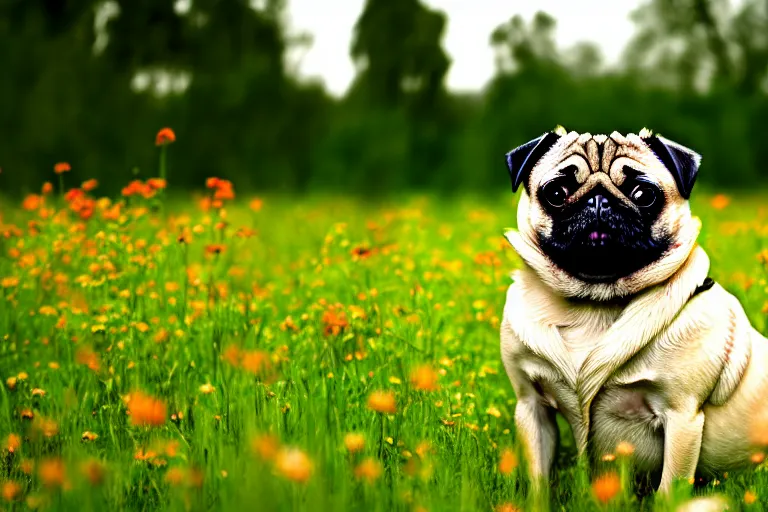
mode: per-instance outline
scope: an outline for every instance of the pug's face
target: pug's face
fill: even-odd
[[[693,222],[687,202],[701,157],[686,148],[644,130],[638,134],[592,135],[588,133],[549,133],[508,154],[507,162],[513,176],[513,187],[524,184],[525,192],[518,209],[518,229],[545,258],[545,264],[538,262],[536,270],[551,274],[551,267],[557,268],[560,277],[555,286],[576,292],[565,294],[586,296],[621,295],[623,291],[649,285],[661,278],[658,267],[670,271],[679,257],[674,250],[692,244],[690,227]],[[549,274],[550,283],[556,278]]]

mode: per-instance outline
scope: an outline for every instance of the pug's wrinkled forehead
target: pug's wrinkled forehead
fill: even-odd
[[[573,177],[579,188],[569,197],[569,201],[577,201],[600,183],[620,199],[626,199],[620,188],[627,178],[641,176],[666,191],[676,191],[687,200],[696,178],[701,156],[687,148],[653,133],[645,128],[637,134],[623,135],[616,131],[608,135],[572,132],[566,132],[563,127],[557,129],[514,149],[506,155],[507,165],[512,179],[514,192],[522,182],[528,190],[537,187],[549,180],[564,176]]]
[[[534,188],[550,180],[564,176],[569,176],[573,178],[578,187],[568,198],[569,203],[576,202],[598,185],[602,185],[616,197],[632,206],[631,202],[621,190],[626,179],[642,175],[644,180],[652,182],[663,190],[673,190],[675,186],[674,179],[649,147],[642,140],[640,135],[633,134],[623,135],[615,131],[609,135],[571,132],[562,137],[536,167],[529,181]]]

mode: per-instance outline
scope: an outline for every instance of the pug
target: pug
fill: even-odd
[[[692,150],[645,129],[636,134],[593,135],[566,131],[559,127],[507,153],[506,158],[514,193],[523,185],[517,210],[517,228],[504,234],[522,261],[507,292],[501,327],[501,358],[517,398],[514,420],[534,490],[545,489],[555,454],[558,435],[554,415],[559,411],[571,426],[579,453],[593,465],[623,442],[633,445],[636,470],[657,474],[658,490],[667,491],[676,479],[693,480],[695,472],[712,473],[750,465],[756,438],[768,436],[768,428],[754,425],[757,418],[768,426],[768,341],[753,328],[738,300],[708,276],[710,263],[705,250],[696,243],[702,223],[690,211],[689,201],[702,158]]]

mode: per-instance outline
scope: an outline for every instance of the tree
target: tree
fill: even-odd
[[[446,17],[442,12],[430,10],[418,0],[367,0],[363,11],[355,26],[351,54],[358,70],[358,74],[354,89],[365,96],[368,103],[392,108],[407,105],[413,108],[425,107],[435,107],[444,93],[444,80],[450,65],[450,60],[441,46],[441,42],[446,24]]]
[[[520,15],[516,15],[507,22],[496,28],[491,35],[490,42],[496,53],[497,70],[502,73],[511,73],[517,71],[526,71],[535,68],[555,67],[559,58],[554,39],[556,24],[555,19],[546,13],[539,11],[535,15],[529,27]]]

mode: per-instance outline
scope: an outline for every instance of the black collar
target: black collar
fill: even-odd
[[[707,277],[694,291],[690,298],[692,298],[701,293],[710,289],[714,286],[715,282],[711,277]]]

